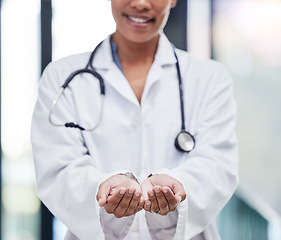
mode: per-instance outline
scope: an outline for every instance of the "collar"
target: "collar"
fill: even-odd
[[[155,57],[155,60],[162,66],[175,64],[176,62],[175,53],[174,55],[175,48],[172,44],[168,39],[164,33],[161,33],[160,36],[158,44],[158,46]]]
[[[169,65],[174,64],[176,63],[176,59],[174,54],[174,50],[175,51],[173,46],[164,33],[162,32],[160,36],[156,53],[155,58],[155,62],[156,62],[161,66]],[[109,69],[114,64],[111,48],[110,41],[111,35],[105,39],[97,50],[93,60],[93,67],[97,69]],[[103,58],[103,61],[99,60]]]

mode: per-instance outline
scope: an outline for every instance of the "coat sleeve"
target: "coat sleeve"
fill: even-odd
[[[56,71],[56,64],[51,63],[44,72],[41,79],[39,89],[38,98],[33,115],[31,137],[33,152],[35,169],[37,194],[42,201],[55,216],[66,225],[69,230],[79,239],[87,240],[98,239],[104,239],[103,230],[100,223],[99,207],[95,198],[98,190],[99,184],[113,174],[108,175],[100,171],[95,160],[89,155],[80,130],[76,129],[68,129],[64,127],[55,127],[48,122],[48,115],[52,102],[63,83],[58,80],[67,78],[60,71]],[[58,102],[53,114],[52,119],[57,123],[64,123],[68,121],[76,121],[74,100],[71,97],[71,91],[67,88]]]
[[[235,133],[236,115],[236,105],[233,96],[233,87],[231,78],[224,67],[216,62],[217,70],[209,85],[208,95],[202,112],[201,117],[198,121],[198,127],[194,136],[196,140],[196,145],[193,151],[189,152],[182,163],[173,169],[161,169],[157,173],[166,173],[177,179],[183,183],[187,196],[187,200],[180,204],[177,231],[181,231],[176,236],[184,235],[186,239],[190,239],[195,236],[204,231],[222,209],[231,197],[237,187],[238,181],[238,147]],[[184,226],[185,230],[179,228]]]

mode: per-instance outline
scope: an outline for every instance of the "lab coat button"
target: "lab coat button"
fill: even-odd
[[[133,120],[133,124],[136,128],[137,127],[141,125],[141,119],[139,117],[135,117]]]

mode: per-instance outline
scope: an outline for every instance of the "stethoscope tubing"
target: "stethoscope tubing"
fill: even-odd
[[[66,89],[63,87],[61,87],[58,93],[52,103],[49,114],[48,119],[49,117],[49,122],[53,125],[57,127],[66,127],[77,128],[81,130],[81,131],[85,131],[89,132],[95,130],[100,124],[102,119],[104,106],[104,100],[105,94],[103,93],[101,93],[101,106],[100,104],[101,109],[99,117],[96,125],[93,127],[89,129],[86,129],[75,123],[71,122],[63,124],[59,124],[54,122],[52,119],[52,115],[55,105],[56,107],[57,102],[63,93],[63,91]]]
[[[90,131],[88,132],[95,130],[100,124],[102,119],[104,102],[105,90],[105,86],[104,81],[100,74],[96,72],[96,71],[92,65],[93,58],[96,52],[96,51],[101,44],[102,42],[98,44],[98,45],[95,49],[91,54],[88,62],[85,68],[74,71],[76,72],[71,73],[62,86],[59,91],[52,103],[49,114],[49,122],[53,125],[59,127],[64,127],[62,126],[73,128],[77,128],[83,131]],[[83,73],[88,73],[92,75],[99,80],[100,87],[101,103],[101,109],[99,117],[96,125],[93,127],[89,129],[85,129],[85,128],[79,125],[72,122],[61,124],[55,123],[52,119],[52,114],[55,107],[59,99],[63,93],[65,89],[69,84],[77,75],[78,75]]]
[[[176,60],[176,66],[177,70],[179,91],[180,99],[181,118],[181,130],[184,130],[185,132],[185,120],[184,103],[184,99],[183,92],[182,81],[180,69],[179,64],[178,58],[176,54],[175,50],[174,48],[174,53]]]
[[[49,122],[53,125],[59,127],[66,126],[64,127],[77,128],[83,131],[92,131],[96,129],[100,124],[102,119],[104,103],[105,90],[105,86],[104,81],[101,75],[97,73],[92,64],[94,56],[97,50],[102,43],[101,41],[91,54],[87,64],[85,68],[76,71],[70,74],[60,89],[58,93],[52,103],[49,114]],[[101,109],[99,117],[96,125],[90,129],[86,129],[77,124],[71,122],[63,124],[59,124],[54,122],[52,118],[52,114],[57,103],[59,99],[63,93],[65,89],[74,78],[77,74],[82,74],[84,73],[88,73],[92,75],[99,80],[100,87],[101,103]],[[175,140],[175,146],[179,151],[186,152],[190,152],[195,146],[195,141],[194,137],[190,133],[185,130],[185,122],[184,101],[182,81],[179,63],[175,47],[173,46],[174,50],[174,54],[176,59],[176,65],[178,78],[179,94],[180,101],[181,119],[181,131],[177,136]]]

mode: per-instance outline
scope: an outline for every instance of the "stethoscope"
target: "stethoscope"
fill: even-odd
[[[85,68],[77,70],[70,74],[60,89],[58,93],[52,103],[49,114],[49,121],[52,125],[60,127],[63,126],[69,128],[77,128],[83,131],[93,131],[98,127],[101,122],[102,118],[104,101],[105,91],[105,87],[104,80],[100,74],[96,72],[95,68],[92,65],[93,59],[96,52],[102,42],[97,45],[97,46],[91,54],[88,62]],[[89,73],[95,78],[99,80],[100,87],[101,103],[101,112],[96,125],[94,127],[87,129],[73,122],[69,122],[64,124],[59,124],[55,123],[52,119],[52,114],[57,102],[65,89],[74,78],[74,77],[82,73]],[[185,122],[184,105],[183,96],[182,81],[179,64],[177,55],[174,48],[174,53],[176,60],[176,65],[178,78],[179,90],[180,101],[181,117],[181,130],[175,139],[175,146],[179,151],[184,152],[189,152],[194,149],[195,145],[195,140],[193,136],[185,129]]]

